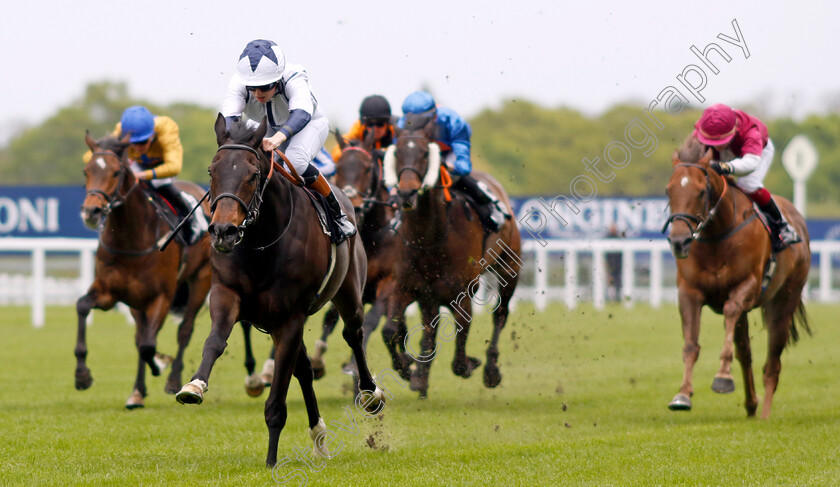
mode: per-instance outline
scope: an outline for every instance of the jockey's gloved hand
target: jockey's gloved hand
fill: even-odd
[[[733,170],[730,164],[723,162],[714,161],[710,163],[710,167],[718,174],[722,176],[724,175],[731,174]]]

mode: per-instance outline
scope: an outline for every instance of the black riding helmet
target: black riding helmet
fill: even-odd
[[[359,110],[360,120],[364,121],[389,121],[391,116],[391,110],[390,105],[386,98],[380,95],[372,95],[367,97],[363,100]]]

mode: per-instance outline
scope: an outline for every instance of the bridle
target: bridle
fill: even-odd
[[[236,244],[239,244],[243,238],[245,230],[256,222],[260,213],[260,209],[265,191],[274,173],[274,163],[269,160],[269,171],[262,183],[254,192],[248,204],[246,204],[244,200],[234,193],[227,192],[216,195],[212,200],[210,205],[211,215],[215,212],[215,208],[219,201],[225,198],[229,198],[235,200],[245,211],[245,216],[243,222],[237,226],[238,232],[238,238]],[[217,154],[222,150],[243,150],[248,151],[256,155],[258,160],[265,160],[265,154],[258,151],[252,147],[242,144],[223,144],[217,150]],[[288,221],[285,227],[278,237],[272,242],[264,246],[254,248],[257,250],[263,250],[277,243],[285,234],[290,227],[294,212],[294,208],[292,207]],[[257,180],[261,181],[261,170],[257,166]],[[291,196],[291,186],[289,186],[290,199],[293,206],[294,200]]]
[[[370,184],[363,195],[353,186],[348,184],[341,189],[350,199],[361,196],[363,202],[361,206],[354,206],[355,212],[362,218],[371,210],[374,205],[383,205],[388,206],[387,202],[382,201],[376,197],[382,183],[382,163],[380,158],[359,147],[349,146],[344,149],[344,151],[352,150],[359,151],[371,158],[373,166],[373,173]]]
[[[711,196],[712,189],[707,168],[699,164],[691,163],[680,163],[673,166],[675,167],[691,167],[696,168],[702,171],[706,180],[706,191],[704,199],[704,218],[699,218],[694,215],[686,213],[671,213],[662,228],[662,233],[666,232],[668,227],[673,221],[678,220],[685,222],[691,231],[692,239],[697,240],[701,239],[700,234],[707,225],[714,220],[718,207],[723,200],[728,188],[728,184],[725,177],[722,177],[724,188],[714,205],[715,206],[711,206]],[[725,238],[735,232],[729,232],[721,238]],[[733,209],[737,203],[733,197]],[[695,228],[691,227],[694,222]]]
[[[102,208],[104,218],[115,208],[121,206],[129,195],[138,185],[137,179],[133,186],[123,194],[119,192],[123,185],[128,171],[123,158],[115,152],[111,150],[101,150],[92,153],[91,158],[98,156],[111,156],[117,158],[120,162],[120,166],[118,180],[114,189],[110,194],[95,188],[86,191],[86,196],[95,196],[101,199],[105,204]]]
[[[227,198],[231,198],[241,205],[245,212],[245,217],[242,223],[236,227],[239,229],[241,239],[243,233],[246,228],[254,223],[259,217],[259,208],[263,200],[263,195],[271,178],[273,171],[273,165],[269,164],[270,169],[266,178],[262,180],[260,168],[257,168],[257,179],[262,181],[262,186],[257,188],[252,195],[250,202],[246,204],[243,199],[234,193],[226,192],[218,194],[215,198],[213,198],[210,205],[211,215],[215,212],[215,208],[220,200]],[[217,150],[217,154],[222,150],[246,150],[256,155],[259,160],[263,160],[264,156],[255,149],[249,146],[241,144],[223,144]]]

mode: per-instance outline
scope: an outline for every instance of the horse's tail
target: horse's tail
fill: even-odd
[[[797,342],[799,338],[799,331],[796,324],[800,324],[810,337],[812,334],[812,330],[810,326],[804,303],[803,299],[800,296],[800,299],[796,309],[792,317],[790,335],[788,342],[789,344],[793,344]]]

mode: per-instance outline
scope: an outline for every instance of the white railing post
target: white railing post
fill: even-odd
[[[535,249],[535,260],[534,264],[535,278],[535,294],[534,301],[536,309],[542,311],[546,309],[548,302],[550,265],[547,247],[541,246]]]
[[[45,250],[42,246],[32,249],[32,302],[31,317],[33,326],[37,328],[43,327],[45,322],[45,294],[44,284],[46,271],[45,258]]]
[[[571,247],[566,249],[565,254],[565,304],[568,309],[575,309],[577,302],[577,248]]]
[[[650,303],[652,307],[658,307],[661,305],[662,297],[663,272],[662,257],[662,253],[655,245],[651,250],[650,290]]]
[[[625,308],[630,308],[633,306],[634,280],[634,276],[635,254],[632,248],[625,248],[622,252],[622,267],[621,271],[622,275],[621,290],[620,296]]]
[[[592,282],[593,304],[596,309],[603,309],[605,306],[606,284],[606,278],[605,253],[603,247],[599,245],[594,245],[592,252],[593,263],[592,278]]]
[[[832,253],[829,248],[821,248],[819,252],[819,300],[822,302],[829,302],[831,299],[832,275],[831,271]]]

